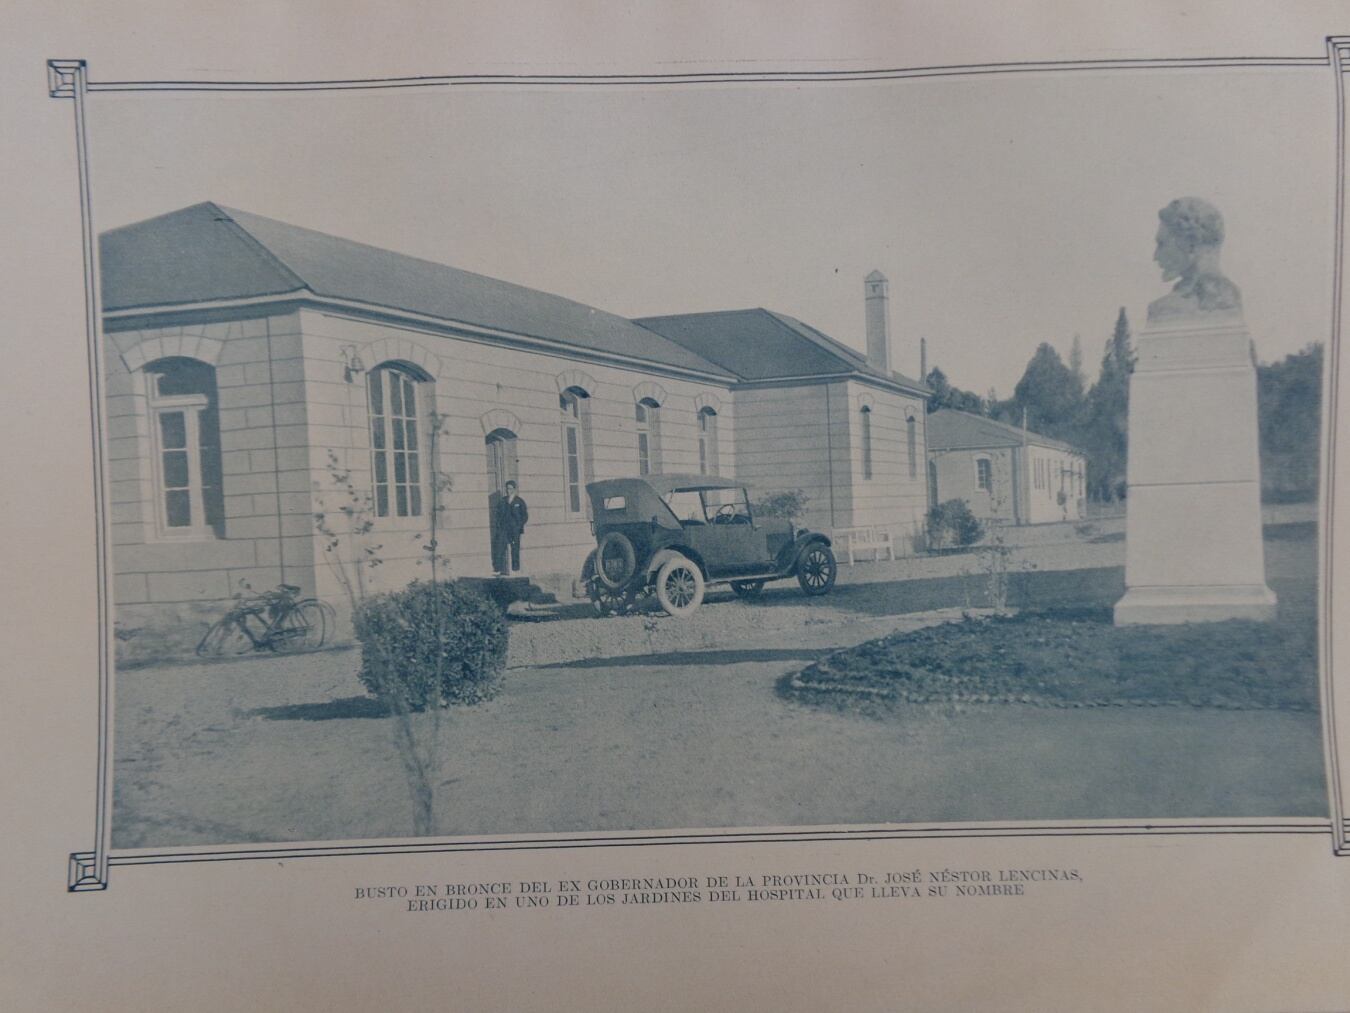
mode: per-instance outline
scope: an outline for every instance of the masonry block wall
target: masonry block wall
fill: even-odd
[[[237,320],[142,328],[108,322],[108,397],[117,598],[120,614],[215,615],[234,593],[290,582],[346,611],[353,597],[432,576],[429,547],[435,520],[439,576],[483,576],[491,573],[488,436],[507,433],[514,451],[511,469],[531,510],[522,550],[524,571],[555,589],[567,589],[593,545],[588,503],[573,511],[568,493],[560,396],[569,389],[583,395],[584,481],[639,474],[637,403],[659,405],[648,424],[653,471],[697,473],[700,469],[700,411],[715,412],[715,449],[706,447],[719,475],[740,477],[761,493],[799,489],[809,498],[804,523],[820,529],[879,523],[903,536],[922,524],[927,492],[923,470],[910,474],[907,419],[923,417],[919,401],[849,380],[752,389],[508,344],[467,333],[435,331],[302,306]],[[191,359],[213,369],[219,427],[223,521],[214,530],[168,531],[157,518],[156,441],[147,369],[167,358]],[[416,395],[420,509],[378,516],[374,506],[369,381],[381,369],[397,369],[411,379]],[[872,478],[863,480],[858,410],[864,396],[871,411]]]
[[[816,530],[853,526],[852,457],[848,382],[839,382],[736,389],[735,393],[737,477],[751,486],[755,494],[800,490],[807,496],[806,511],[800,522]]]
[[[925,433],[926,406],[920,399],[850,381],[848,385],[851,470],[854,475],[851,526],[874,526],[891,530],[896,552],[916,553],[925,547],[927,500]],[[870,445],[870,469],[863,466],[864,445]],[[864,423],[869,431],[869,440],[863,441]],[[913,448],[910,444],[910,419],[913,423]]]
[[[440,493],[437,542],[453,576],[481,576],[491,573],[487,436],[503,429],[514,435],[520,493],[529,505],[530,521],[523,540],[522,565],[530,575],[576,576],[594,543],[587,511],[571,512],[565,487],[560,393],[570,387],[584,391],[587,425],[585,481],[638,473],[637,402],[646,396],[659,403],[659,470],[698,471],[698,408],[709,403],[717,410],[720,471],[729,475],[735,467],[733,405],[726,387],[578,360],[571,357],[345,317],[308,308],[300,313],[309,399],[310,480],[316,510],[342,525],[334,510],[346,496],[328,461],[335,460],[358,492],[368,495],[372,482],[367,386],[368,371],[392,363],[426,379],[419,389],[424,400],[432,398],[442,426],[436,437],[436,469],[450,487]],[[334,553],[325,551],[326,538],[314,531],[320,593],[329,598],[343,594],[339,566],[354,580],[353,558],[362,558],[365,546],[376,547],[382,565],[364,573],[374,586],[387,589],[429,575],[430,499],[419,517],[376,517],[371,535]],[[433,433],[426,426],[420,439],[428,464]],[[347,376],[347,364],[358,358],[366,373]]]
[[[978,450],[935,451],[929,456],[936,470],[938,502],[960,499],[965,501],[975,516],[985,520],[996,519],[1012,523],[1014,519],[1015,500],[1014,483],[1019,480],[1020,462],[1015,463],[1020,452],[1015,448],[991,448]],[[978,460],[989,460],[991,490],[978,487]]]
[[[1025,522],[1033,524],[1080,520],[1085,515],[1085,491],[1082,476],[1085,471],[1085,459],[1081,456],[1062,449],[1039,446],[1033,443],[1025,448],[1023,488],[1026,492]]]
[[[298,315],[292,313],[221,322],[119,329],[114,322],[106,325],[110,474],[116,598],[121,619],[198,604],[223,602],[245,587],[269,588],[284,580],[313,586],[313,554],[307,490],[306,409]],[[223,536],[182,536],[161,531],[156,517],[155,446],[146,367],[166,358],[186,358],[214,368],[224,494]]]

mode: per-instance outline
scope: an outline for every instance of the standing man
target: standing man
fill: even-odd
[[[509,548],[510,562],[510,571],[514,573],[519,572],[521,567],[520,560],[521,538],[528,519],[528,510],[525,501],[517,495],[517,482],[510,480],[505,483],[505,497],[501,500],[498,528],[504,541]],[[502,552],[502,571],[505,572],[506,552]]]

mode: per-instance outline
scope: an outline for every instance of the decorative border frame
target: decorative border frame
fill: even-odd
[[[68,890],[76,892],[107,889],[110,867],[227,860],[278,859],[318,856],[589,848],[594,847],[901,839],[1242,834],[1331,834],[1333,855],[1350,856],[1350,785],[1342,781],[1340,756],[1350,748],[1338,739],[1332,671],[1332,596],[1334,476],[1346,242],[1347,97],[1345,80],[1350,70],[1350,36],[1328,36],[1326,56],[1313,57],[1157,58],[1003,63],[841,71],[721,72],[679,74],[419,76],[360,80],[284,81],[89,81],[86,60],[47,60],[48,95],[73,101],[80,207],[94,489],[98,652],[98,739],[93,848],[69,855]],[[353,845],[314,843],[199,848],[111,850],[114,659],[109,504],[100,274],[87,151],[86,96],[96,92],[288,92],[525,85],[608,86],[738,83],[826,83],[1078,71],[1250,68],[1328,67],[1334,75],[1337,149],[1331,330],[1324,365],[1319,534],[1319,673],[1330,819],[1317,818],[1196,821],[1170,820],[1103,822],[1082,821],[883,825],[878,827],[769,829],[725,832],[610,833],[602,835],[505,836],[471,841],[450,839],[372,841]]]

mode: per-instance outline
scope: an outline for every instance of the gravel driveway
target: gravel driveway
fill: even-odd
[[[509,672],[503,694],[489,704],[453,712],[438,806],[441,832],[454,835],[944,821],[1326,815],[1316,715],[1179,710],[1044,711],[1021,706],[922,707],[893,722],[830,713],[785,702],[774,693],[775,680],[826,650],[892,629],[945,619],[951,613],[883,619],[745,638],[736,647],[585,661]],[[360,692],[354,651],[139,671],[119,677],[114,842],[116,848],[245,842],[401,837],[411,833],[406,787],[391,747],[391,724]]]

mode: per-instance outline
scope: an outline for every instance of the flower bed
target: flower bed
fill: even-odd
[[[1317,710],[1315,623],[1304,619],[1269,623],[1243,621],[1165,626],[1114,627],[1109,609],[1061,610],[979,618],[889,636],[834,653],[781,681],[780,692],[799,701],[871,708],[926,703],[1018,703],[1046,707],[1173,706],[1310,711]]]

